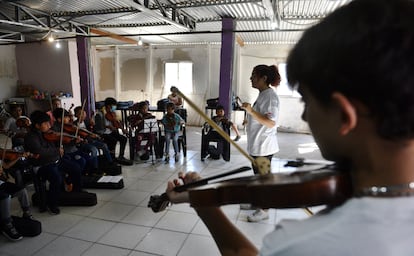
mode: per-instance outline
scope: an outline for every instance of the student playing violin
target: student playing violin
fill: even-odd
[[[62,162],[69,168],[79,169],[81,173],[98,173],[98,162],[96,154],[92,155],[80,150],[78,146],[79,145],[84,143],[82,139],[78,136],[72,140],[67,143],[63,143],[64,152],[65,152],[62,158]],[[53,111],[55,122],[51,129],[58,133],[62,130],[62,121],[64,125],[68,125],[73,126],[70,120],[70,113],[62,108],[58,108]],[[61,119],[63,115],[63,120]]]
[[[304,106],[302,119],[308,123],[322,154],[325,158],[348,166],[352,182],[353,197],[338,206],[329,208],[305,220],[280,222],[273,231],[264,238],[260,252],[217,207],[199,207],[195,209],[210,231],[223,255],[414,255],[411,233],[414,228],[414,100],[414,32],[413,28],[414,2],[410,0],[355,0],[337,10],[304,33],[289,55],[287,63],[287,75],[290,85],[301,93]],[[190,192],[172,192],[176,182],[169,182],[167,191],[170,199],[175,203],[192,201],[188,197]],[[187,174],[187,182],[198,178],[193,172],[194,178]],[[268,194],[269,198],[288,195]]]
[[[117,102],[113,97],[109,97],[104,100],[106,114],[105,115],[105,129],[102,135],[111,153],[112,158],[115,159],[115,149],[118,142],[120,143],[119,154],[117,159],[122,165],[126,160],[124,156],[127,142],[127,137],[119,133],[120,128],[126,135],[126,131],[123,128],[120,122],[117,118],[116,112]]]
[[[108,147],[106,143],[102,140],[101,140],[97,134],[93,134],[86,137],[86,143],[82,144],[81,149],[87,152],[91,152],[93,156],[97,157],[99,153],[98,150],[102,150],[103,154],[107,161],[110,165],[114,164],[113,159],[111,155]],[[84,129],[88,130],[88,127],[93,127],[94,125],[93,119],[86,119],[86,111],[82,110],[82,106],[79,106],[74,109],[74,111],[76,119],[74,123],[74,125],[80,128],[80,129]]]
[[[149,103],[146,101],[142,101],[133,106],[138,110],[138,113],[133,115],[128,116],[128,120],[131,125],[131,127],[135,129],[135,136],[136,140],[135,145],[135,149],[141,159],[148,159],[151,144],[156,142],[156,133],[152,132],[151,133],[147,132],[145,133],[143,132],[144,128],[145,119],[152,119],[156,117],[149,112],[148,113],[149,107]],[[144,140],[148,141],[145,145],[141,145]]]
[[[49,141],[45,139],[44,134],[50,130],[50,119],[49,115],[42,111],[34,111],[30,116],[32,123],[30,131],[26,134],[24,142],[25,142],[25,150],[35,154],[39,154],[39,157],[30,159],[31,164],[33,165],[35,170],[37,170],[37,174],[44,179],[49,181],[49,189],[46,198],[46,206],[51,214],[59,214],[58,202],[63,183],[62,174],[59,169],[59,164],[60,158],[64,153],[63,149],[56,146],[55,142]],[[41,209],[42,211],[47,209]]]

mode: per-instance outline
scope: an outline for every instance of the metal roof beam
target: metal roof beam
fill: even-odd
[[[181,2],[174,5],[175,8],[177,9],[205,7],[223,5],[243,4],[250,3],[260,3],[263,1],[261,0],[211,0],[209,1],[191,1]],[[152,6],[151,6],[150,9],[157,8]]]
[[[94,10],[76,11],[63,11],[55,12],[51,13],[52,17],[80,17],[94,15],[110,14],[119,13],[130,13],[141,12],[135,8],[131,7],[120,7],[118,8],[102,9],[98,10]]]
[[[0,32],[0,41],[1,43],[8,42],[6,43],[20,42],[24,42],[24,38],[22,34],[18,32]]]
[[[46,31],[50,30],[51,31],[59,33],[60,32],[73,32],[75,27],[75,33],[84,35],[88,35],[88,28],[85,26],[79,25],[69,20],[63,20],[58,17],[53,17],[46,13],[20,5],[16,3],[8,3],[13,6],[15,11],[14,12],[15,17],[9,17],[5,15],[9,20],[0,20],[0,23],[6,23],[6,24],[24,27],[31,28],[35,30]],[[22,19],[22,14],[23,13],[27,16]],[[36,25],[30,23],[35,23],[39,25]]]
[[[147,8],[148,2],[144,0],[144,4],[142,4],[137,0],[133,0],[135,1],[131,2],[127,0],[118,0],[121,2],[126,5],[130,5],[135,8],[153,17],[161,20],[177,27],[187,30],[191,30],[195,29],[195,23],[194,19],[188,16],[183,13],[178,13],[172,14],[173,10],[170,8],[171,9],[166,8],[164,11],[165,11],[166,16],[164,16],[163,12],[160,8],[163,8],[162,5],[157,5],[157,10],[159,10],[161,14],[161,15],[156,12],[152,9]]]

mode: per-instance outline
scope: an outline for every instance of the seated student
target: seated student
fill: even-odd
[[[53,111],[57,108],[62,108],[62,106],[61,99],[57,98],[53,98],[51,101],[51,107],[50,105],[51,109],[50,110],[46,112],[49,115],[50,119],[50,124],[52,127],[55,121],[55,119],[53,115]]]
[[[5,175],[4,171],[12,167],[19,159],[19,158],[14,159],[14,160],[7,162],[0,160],[0,225],[1,231],[6,237],[12,241],[16,241],[21,240],[23,236],[17,231],[13,224],[10,212],[11,197],[17,197],[21,208],[23,212],[22,216],[23,218],[34,219],[30,211],[30,203],[26,188],[17,186],[16,184],[9,182],[4,179]],[[20,157],[28,157],[30,153],[26,152]]]
[[[127,160],[124,156],[127,142],[127,137],[119,133],[120,128],[124,134],[127,134],[126,130],[122,126],[120,122],[117,118],[116,112],[117,102],[113,97],[109,97],[105,99],[105,111],[106,111],[104,120],[105,124],[105,129],[102,136],[108,147],[111,153],[112,158],[115,159],[115,152],[116,146],[118,142],[120,143],[118,160],[121,165]]]
[[[178,140],[180,128],[184,121],[181,117],[181,116],[176,113],[175,112],[175,107],[174,103],[170,102],[168,103],[167,104],[167,109],[166,107],[167,112],[163,117],[161,122],[162,122],[164,126],[165,138],[165,161],[168,162],[169,160],[169,149],[170,141],[172,138],[173,142],[173,146],[175,154],[174,155],[175,162],[178,162],[179,159]]]
[[[77,146],[84,141],[78,137],[73,139],[66,143],[62,143],[64,150],[64,154],[62,157],[62,163],[67,169],[75,170],[76,176],[78,172],[82,174],[91,173],[98,173],[98,163],[97,156],[92,155],[82,151]],[[58,108],[53,111],[55,122],[51,129],[59,133],[62,129],[62,120],[64,125],[73,126],[70,122],[70,113],[62,108]],[[81,191],[81,187],[79,186],[72,188],[76,191]],[[63,128],[64,133],[66,128]],[[63,120],[61,119],[63,115]]]
[[[149,108],[149,103],[146,101],[142,101],[138,103],[136,107],[139,113],[129,116],[128,118],[131,128],[135,129],[136,146],[135,150],[142,159],[146,159],[150,150],[151,143],[154,143],[156,139],[155,137],[155,133],[148,133],[150,132],[145,133],[143,132],[144,128],[149,128],[144,126],[144,119],[152,119],[156,117],[148,112]],[[144,140],[148,141],[145,145],[141,145]]]
[[[216,108],[215,113],[216,111],[216,115],[212,117],[212,120],[220,126],[224,125],[228,126],[232,128],[236,134],[236,136],[234,139],[234,141],[238,141],[241,137],[239,132],[237,126],[227,118],[225,117],[225,113],[224,108],[222,105],[218,105]]]
[[[107,145],[103,140],[101,140],[97,134],[92,133],[86,137],[86,143],[81,144],[81,149],[87,152],[91,152],[93,156],[97,157],[99,153],[98,150],[102,150],[103,155],[106,159],[108,164],[112,165],[114,163]],[[79,106],[74,109],[74,112],[76,119],[74,123],[75,126],[79,126],[79,128],[91,131],[92,132],[95,124],[93,119],[86,119],[86,111],[83,110],[82,114],[82,108],[83,107]]]
[[[323,156],[327,159],[349,168],[345,171],[352,181],[349,189],[354,195],[341,205],[330,207],[305,220],[288,220],[279,222],[273,231],[264,238],[260,252],[235,226],[218,207],[195,207],[196,211],[211,233],[222,255],[410,255],[414,255],[411,233],[414,228],[414,163],[413,159],[414,145],[414,58],[414,32],[413,28],[414,0],[355,0],[331,13],[323,20],[306,31],[290,53],[287,63],[287,75],[289,84],[301,94],[304,105],[303,120],[307,121]],[[168,183],[168,197],[174,203],[191,202],[191,191],[179,192],[172,191],[177,181]],[[188,174],[186,182],[196,179]],[[283,196],[279,192],[267,198]]]
[[[26,118],[30,121],[28,118],[22,115],[23,111],[21,107],[22,106],[17,105],[12,108],[11,112],[12,116],[7,119],[3,127],[4,131],[8,133],[12,134],[12,148],[25,145],[24,144],[24,137],[27,132],[27,127],[21,126],[16,123],[16,121],[20,118]]]
[[[169,94],[167,98],[168,98],[169,102],[172,102],[175,106],[177,108],[182,108],[183,106],[183,100],[177,93],[175,89],[177,88],[173,86],[170,89],[171,94]]]
[[[50,119],[49,115],[42,111],[37,110],[30,114],[30,118],[32,122],[30,131],[26,134],[24,142],[25,142],[25,150],[33,154],[38,154],[39,158],[30,158],[31,163],[37,171],[37,174],[44,179],[49,181],[49,188],[46,199],[47,208],[51,214],[59,214],[60,212],[58,207],[58,203],[63,182],[61,173],[59,169],[59,165],[60,159],[64,152],[62,148],[57,147],[53,141],[47,141],[43,134],[46,133],[50,130]]]
[[[218,152],[228,151],[230,150],[229,143],[225,141],[219,133],[212,127],[207,127],[208,130],[202,143],[201,161],[203,161],[209,153],[208,154],[209,146],[209,142],[213,140],[218,140],[219,142],[217,148]],[[234,141],[238,141],[240,138],[240,134],[238,130],[236,125],[227,119],[224,114],[224,107],[219,104],[216,108],[216,115],[212,117],[212,120],[220,127],[228,133],[231,126],[234,129],[236,134]]]

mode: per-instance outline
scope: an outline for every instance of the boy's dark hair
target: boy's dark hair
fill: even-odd
[[[32,112],[30,116],[30,119],[32,123],[32,126],[35,126],[36,124],[40,125],[45,122],[49,122],[50,120],[50,116],[44,112],[39,110],[36,110]]]
[[[166,105],[166,109],[171,108],[175,109],[175,104],[171,102],[168,102]]]
[[[117,100],[115,98],[109,97],[107,98],[106,98],[104,102],[105,106],[116,105],[117,105]]]
[[[82,109],[82,107],[80,106],[78,106],[74,108],[74,114],[77,115]]]
[[[224,106],[220,105],[217,105],[216,110],[224,110]]]
[[[53,116],[57,121],[58,117],[60,119],[62,119],[62,114],[64,114],[64,116],[70,116],[70,115],[69,111],[66,110],[62,108],[56,108],[53,112]],[[64,112],[64,113],[61,112],[65,111]]]
[[[149,105],[148,101],[140,101],[138,104],[138,110],[143,110],[141,109],[145,106],[149,106]]]
[[[378,134],[387,139],[405,139],[414,137],[414,31],[413,27],[414,7],[414,1],[406,0],[356,0],[334,12],[317,25],[306,31],[290,53],[287,63],[287,76],[291,87],[298,87],[305,86],[316,99],[327,106],[331,101],[332,92],[341,92],[352,100],[363,103],[368,109],[368,115],[376,120]]]

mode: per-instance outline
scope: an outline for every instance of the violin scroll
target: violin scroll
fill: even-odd
[[[151,208],[154,213],[155,211],[155,213],[163,211],[169,206],[170,202],[170,201],[166,193],[164,193],[160,195],[154,195],[150,196],[150,199],[147,206]]]

